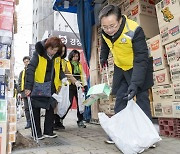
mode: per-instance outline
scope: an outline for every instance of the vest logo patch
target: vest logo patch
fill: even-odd
[[[120,42],[121,43],[119,44],[124,43],[122,44],[127,43],[127,39],[126,38],[122,38]]]
[[[59,59],[56,59],[56,63],[59,63],[60,62]]]

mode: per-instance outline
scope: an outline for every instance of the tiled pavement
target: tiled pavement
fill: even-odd
[[[14,154],[121,154],[121,153],[115,145],[109,145],[104,142],[106,138],[106,134],[105,133],[102,129],[100,125],[91,124],[87,124],[87,128],[78,128],[76,122],[76,110],[71,110],[68,115],[64,121],[64,125],[66,126],[66,130],[56,131],[56,132],[58,136],[57,138],[51,139],[47,139],[47,138],[41,141],[40,142],[38,147],[34,148],[30,148],[16,149],[11,152]],[[180,154],[180,138],[178,141],[178,139],[162,137],[162,140],[155,149],[148,149],[148,150],[143,153],[145,154]],[[30,138],[30,130],[25,130],[24,128],[25,124],[24,119],[23,117],[18,123],[18,128],[19,132],[25,136],[25,137]]]

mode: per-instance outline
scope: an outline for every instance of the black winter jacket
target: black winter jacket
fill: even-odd
[[[44,44],[46,40],[38,42],[37,42],[35,46],[35,52],[33,53],[33,57],[32,57],[30,62],[27,68],[26,74],[25,85],[25,89],[31,90],[32,92],[34,82],[35,72],[38,65],[39,60],[38,55],[39,55],[47,59],[47,65],[45,77],[45,82],[50,81],[51,81],[51,74],[54,62],[55,58],[60,56],[61,55],[57,52],[52,59],[49,58],[47,54],[47,52],[44,47]],[[39,97],[41,98],[35,97],[37,98],[32,98],[32,104],[34,107],[38,107],[48,109],[50,105],[51,104],[54,108],[56,104],[55,98],[54,100],[51,96],[51,98]],[[56,93],[56,91],[54,83],[53,81],[51,89],[52,94],[55,93]],[[65,76],[64,71],[63,73],[62,69],[61,69],[59,77],[61,79],[63,79]],[[52,82],[53,80],[54,81],[54,77],[55,71],[53,71],[53,73]]]
[[[126,81],[130,84],[131,83],[137,86],[139,91],[143,91],[149,89],[153,84],[153,61],[152,57],[149,57],[149,52],[145,39],[145,35],[143,29],[140,27],[138,27],[135,32],[134,36],[132,39],[132,45],[134,54],[133,67],[133,68],[127,71],[121,71],[123,76],[127,79],[127,75],[131,76],[129,77],[130,81]],[[101,39],[101,46],[100,61],[103,66],[103,64],[106,60],[107,61],[110,50],[102,36]],[[104,35],[111,40],[112,44],[113,43],[118,39],[122,32],[124,28],[126,21],[126,19],[123,15],[122,18],[122,23],[117,33],[113,36],[112,37],[108,35],[103,31],[102,30],[103,35]]]

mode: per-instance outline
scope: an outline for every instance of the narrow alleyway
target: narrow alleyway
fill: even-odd
[[[120,154],[121,152],[117,149],[115,145],[109,145],[104,142],[106,138],[106,134],[105,133],[102,129],[100,125],[92,124],[87,124],[87,128],[78,128],[76,122],[76,110],[71,110],[73,111],[70,111],[67,117],[64,122],[66,129],[60,131],[56,131],[58,137],[54,139],[45,139],[40,141],[39,146],[34,148],[30,148],[16,149],[11,152],[14,154]],[[163,140],[161,141],[155,149],[150,149],[144,152],[144,154],[179,154],[180,152],[180,140],[172,138],[166,138],[162,137]],[[17,123],[19,132],[25,136],[25,137],[30,138],[31,132],[30,134],[30,130],[26,130],[24,129],[25,123],[25,119],[23,118]]]

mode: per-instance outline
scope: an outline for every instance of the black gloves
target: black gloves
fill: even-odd
[[[128,101],[132,99],[137,93],[137,86],[134,84],[130,84],[130,86],[128,88],[127,94],[126,92],[124,99],[123,97],[124,100],[128,100]]]
[[[108,62],[106,61],[101,61],[101,67],[103,68],[107,66],[108,68]]]
[[[88,86],[86,86],[88,85],[84,86],[84,92],[87,93],[88,91]]]

